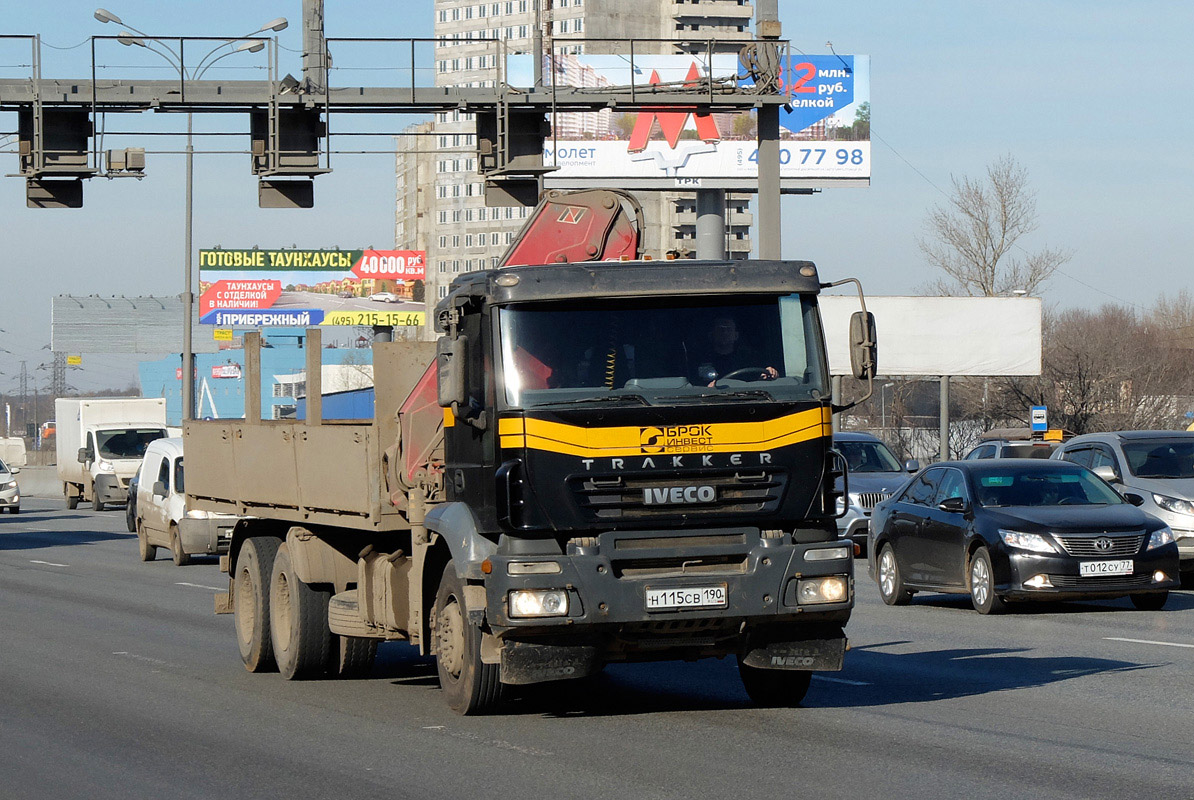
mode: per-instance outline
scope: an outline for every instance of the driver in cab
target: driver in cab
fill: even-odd
[[[756,350],[747,343],[742,342],[736,321],[727,315],[714,318],[708,333],[705,349],[699,352],[697,360],[697,382],[712,387],[719,380],[729,378],[751,381],[756,380],[771,380],[778,377],[778,371],[772,366],[763,366],[763,360]]]

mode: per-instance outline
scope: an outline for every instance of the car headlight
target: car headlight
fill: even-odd
[[[799,580],[797,587],[797,600],[799,604],[837,603],[846,600],[848,596],[848,585],[846,576],[828,576],[826,577],[812,578]]]
[[[511,618],[566,616],[568,612],[568,596],[565,590],[516,590],[509,593],[509,613]]]
[[[835,502],[835,506],[836,514],[840,515],[845,513],[846,507],[846,501],[844,497],[838,496]]]
[[[1148,545],[1146,549],[1149,550],[1169,544],[1173,543],[1175,539],[1173,531],[1167,526],[1153,532],[1150,537]]]
[[[17,483],[15,480],[0,486],[0,488],[5,490],[17,488]]]
[[[114,468],[113,464],[109,461],[101,459],[97,463],[97,470],[105,472],[112,472]]]
[[[190,519],[197,519],[201,520],[210,518],[211,512],[204,510],[191,510],[186,513],[186,517]]]
[[[1170,512],[1190,515],[1194,515],[1194,504],[1189,501],[1155,493],[1152,493],[1152,497],[1155,504],[1159,507]]]
[[[1056,548],[1041,535],[1001,529],[998,532],[1003,542],[1008,546],[1033,552],[1046,553],[1057,553]]]

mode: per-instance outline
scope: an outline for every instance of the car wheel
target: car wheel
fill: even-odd
[[[105,510],[105,504],[100,501],[98,497],[98,493],[93,483],[93,510],[97,512],[101,512]]]
[[[138,520],[136,533],[138,538],[139,552],[141,562],[147,562],[155,560],[157,547],[148,542],[147,534]]]
[[[878,569],[877,574],[880,592],[884,603],[890,606],[906,605],[910,601],[912,593],[904,587],[892,545],[888,543],[883,545],[878,558]]]
[[[10,513],[15,515],[20,513],[20,506],[13,506],[11,507],[10,508]]]
[[[79,497],[74,495],[68,495],[66,499],[67,507],[70,510],[75,510],[79,503]]]
[[[987,615],[1002,613],[1005,609],[1005,604],[1002,598],[995,593],[993,572],[989,552],[985,547],[980,547],[972,556],[968,570],[969,586],[973,606],[981,614]]]
[[[1163,592],[1134,594],[1130,595],[1130,599],[1134,607],[1139,610],[1157,611],[1162,609],[1165,605],[1169,594],[1168,590]]]
[[[185,566],[191,563],[190,555],[184,552],[181,544],[181,540],[178,529],[176,525],[171,524],[170,529],[170,542],[173,561],[176,566]]]

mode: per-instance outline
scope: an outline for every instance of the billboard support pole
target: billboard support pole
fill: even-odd
[[[722,189],[697,189],[696,194],[696,231],[695,242],[697,259],[724,260],[726,256],[726,191]]]
[[[194,297],[192,291],[193,279],[192,275],[193,221],[193,113],[188,111],[187,116],[185,224],[184,239],[184,289],[182,295],[183,314],[182,399],[182,418],[184,422],[194,419],[194,373],[195,363],[192,338],[192,322]]]
[[[306,328],[306,337],[304,343],[305,354],[306,418],[306,426],[319,426],[322,422],[322,352],[321,329],[314,327]]]
[[[939,460],[945,461],[950,459],[949,446],[949,431],[950,425],[949,402],[949,376],[941,376],[940,381],[940,439]]]
[[[766,260],[781,259],[780,201],[781,197],[779,127],[779,106],[762,106],[757,110],[758,126],[758,197],[759,207],[758,222],[759,258]]]

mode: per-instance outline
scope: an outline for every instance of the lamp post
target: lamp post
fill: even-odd
[[[193,113],[187,110],[186,170],[185,175],[184,288],[181,297],[183,305],[182,380],[182,421],[194,419],[194,376],[195,370],[192,333],[192,324],[194,303],[192,262],[193,256]],[[221,59],[239,52],[259,52],[266,44],[260,40],[248,40],[244,38],[269,31],[276,32],[286,28],[289,22],[283,17],[276,18],[250,33],[223,43],[209,51],[188,74],[181,55],[166,47],[159,49],[150,45],[146,40],[157,41],[152,37],[132,27],[107,10],[100,8],[94,12],[95,19],[102,23],[112,22],[125,27],[144,38],[122,31],[116,39],[125,46],[139,46],[157,54],[177,69],[181,80],[198,80],[212,66]],[[208,61],[215,53],[235,43],[235,47]]]

